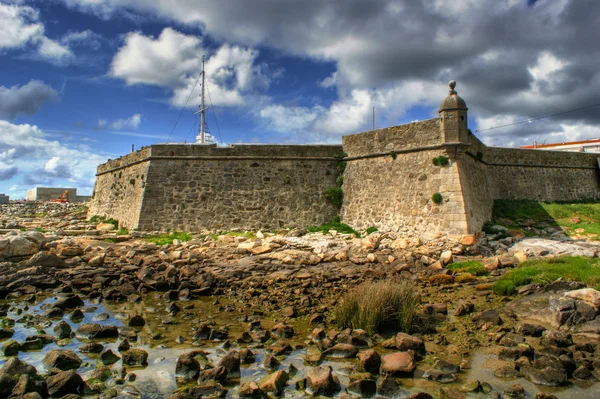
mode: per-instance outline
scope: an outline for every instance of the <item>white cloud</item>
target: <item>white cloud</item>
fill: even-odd
[[[0,3],[0,21],[3,21],[0,25],[0,48],[17,48],[25,46],[29,42],[37,39],[44,34],[44,25],[38,22],[39,12],[31,7],[5,4]]]
[[[75,46],[84,46],[93,50],[97,50],[101,45],[102,36],[90,30],[84,30],[86,31],[73,32],[75,31],[70,31],[60,39],[61,43],[68,47]]]
[[[106,161],[107,157],[79,149],[72,148],[53,140],[49,140],[42,130],[35,126],[24,124],[17,125],[9,122],[0,120],[0,177],[17,178],[22,175],[24,184],[28,185],[41,184],[66,184],[78,186],[84,191],[91,190],[97,165]]]
[[[259,111],[260,117],[267,120],[270,128],[277,131],[284,132],[290,132],[307,129],[314,123],[318,116],[322,115],[326,111],[321,107],[314,107],[310,109],[303,107],[287,107],[280,105],[270,105]]]
[[[207,52],[202,46],[202,39],[196,36],[183,34],[171,28],[165,28],[157,38],[146,36],[139,32],[132,32],[126,36],[124,44],[114,56],[110,72],[111,76],[123,79],[128,85],[143,84],[165,87],[174,90],[170,101],[172,105],[183,106],[190,96],[195,100],[188,103],[189,107],[197,106],[197,98],[201,90],[201,85],[197,84],[192,92],[202,68],[202,55]],[[244,94],[258,87],[265,87],[270,83],[259,66],[254,64],[259,51],[225,44],[206,60],[205,67],[207,78],[207,94],[214,105],[244,105]]]
[[[31,44],[37,47],[37,57],[59,65],[69,61],[73,58],[73,54],[69,48],[45,36],[45,32],[44,25],[39,22],[39,12],[32,7],[0,3],[0,38],[0,48],[14,49],[19,48],[24,48],[26,45]]]
[[[64,46],[58,42],[48,38],[44,36],[39,39],[39,43],[38,53],[40,57],[51,62],[58,64],[63,64],[68,62],[73,59],[74,55],[70,49]]]
[[[0,85],[0,117],[12,119],[21,114],[26,115],[30,115],[35,114],[44,103],[54,101],[58,99],[58,94],[56,90],[42,82],[37,80],[32,80],[24,86],[15,86],[8,88]]]
[[[124,44],[113,58],[110,72],[111,76],[123,79],[128,85],[141,84],[153,85],[173,88],[178,86],[192,73],[196,75],[201,71],[202,41],[199,37],[182,34],[171,28],[165,28],[157,38],[146,36],[139,32],[132,32],[126,35]]]
[[[137,129],[140,124],[142,119],[141,114],[133,114],[130,118],[124,119],[119,119],[114,121],[110,124],[110,128],[115,130],[132,129]]]

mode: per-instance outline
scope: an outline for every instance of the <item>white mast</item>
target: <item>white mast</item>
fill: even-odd
[[[205,106],[205,83],[206,85],[205,78],[205,57],[203,54],[202,63],[202,70],[201,77],[202,75],[201,92],[201,102],[199,114],[200,114],[200,118],[199,135],[196,140],[197,143],[204,144],[206,143],[205,122],[205,111],[208,107]]]

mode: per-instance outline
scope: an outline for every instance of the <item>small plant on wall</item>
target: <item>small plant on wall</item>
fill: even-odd
[[[442,195],[438,192],[437,192],[432,195],[432,201],[436,204],[441,204],[443,200],[443,199]]]
[[[433,163],[436,166],[444,166],[449,165],[449,158],[445,156],[441,155],[432,159]]]

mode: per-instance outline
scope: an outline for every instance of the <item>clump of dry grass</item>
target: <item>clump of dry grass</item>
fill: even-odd
[[[409,333],[417,312],[419,297],[413,283],[406,281],[400,282],[388,282],[366,283],[360,285],[346,293],[334,310],[336,321],[340,328],[364,329],[372,334],[387,328]]]

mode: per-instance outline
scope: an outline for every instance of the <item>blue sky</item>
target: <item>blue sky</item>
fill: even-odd
[[[97,164],[152,143],[193,141],[197,130],[198,87],[191,91],[200,71],[202,55],[206,55],[207,85],[213,105],[207,114],[208,129],[223,144],[238,142],[275,143],[340,143],[342,135],[370,130],[372,106],[376,108],[376,128],[433,117],[447,92],[447,81],[457,79],[457,91],[469,104],[470,127],[489,145],[512,146],[600,137],[598,108],[498,130],[485,129],[600,102],[600,52],[595,44],[600,28],[600,6],[595,0],[425,0],[421,1],[373,0],[0,0],[0,191],[20,198],[33,186],[75,186],[84,194],[92,191]],[[174,131],[173,127],[190,92],[192,97]]]

